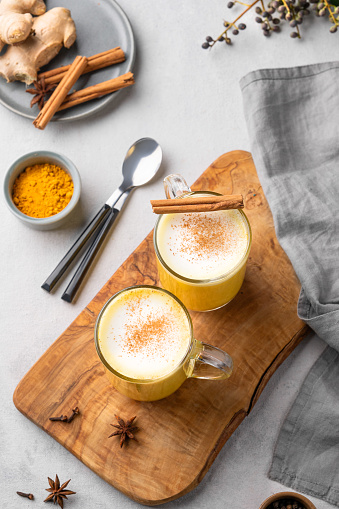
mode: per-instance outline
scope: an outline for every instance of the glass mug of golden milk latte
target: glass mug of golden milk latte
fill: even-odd
[[[180,299],[188,309],[195,311],[209,311],[222,307],[233,299],[240,289],[244,279],[246,268],[246,264],[250,251],[252,236],[249,222],[244,212],[238,209],[207,212],[181,213],[164,214],[159,216],[154,231],[154,244],[157,260],[158,271],[161,285]],[[165,191],[167,198],[177,198],[200,195],[220,195],[209,191],[192,192],[181,175],[169,175],[164,180]]]
[[[187,378],[226,379],[231,375],[233,367],[232,359],[227,353],[217,348],[194,339],[192,321],[186,308],[176,297],[166,290],[153,286],[144,285],[126,288],[109,299],[100,312],[95,327],[95,345],[100,359],[113,386],[121,393],[133,399],[141,401],[152,401],[164,398],[176,391]]]

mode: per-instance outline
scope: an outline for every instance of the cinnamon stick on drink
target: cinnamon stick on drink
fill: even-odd
[[[35,127],[43,130],[61,105],[75,83],[83,72],[87,65],[88,61],[86,57],[77,56],[63,78],[54,91],[49,99],[46,103],[33,123]]]
[[[205,212],[221,210],[238,209],[244,207],[243,199],[243,195],[201,196],[195,196],[177,199],[151,200],[151,204],[153,208],[153,212],[157,214],[183,213],[194,212]]]
[[[107,67],[124,61],[125,59],[125,55],[123,51],[120,47],[117,47],[94,55],[88,58],[88,62],[86,67],[82,74],[84,74]],[[66,73],[70,67],[70,65],[66,65],[58,68],[43,72],[38,74],[38,80],[44,78],[46,85],[53,83],[59,83]]]

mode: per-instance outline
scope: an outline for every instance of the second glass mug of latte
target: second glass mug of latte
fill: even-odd
[[[99,314],[95,327],[95,345],[100,359],[106,369],[106,373],[113,386],[121,393],[133,399],[141,401],[155,401],[166,397],[175,392],[187,378],[199,378],[217,380],[228,378],[232,374],[233,364],[231,357],[224,351],[194,339],[192,321],[186,308],[175,296],[163,289],[154,286],[142,285],[127,288],[117,293],[107,301]]]
[[[154,231],[154,244],[157,260],[158,271],[161,285],[180,299],[188,309],[195,311],[210,311],[224,306],[234,298],[240,289],[244,279],[252,238],[250,224],[245,214],[241,209],[201,213],[178,213],[159,215]],[[202,195],[218,195],[219,193],[207,191],[192,192],[183,177],[179,175],[169,175],[164,180],[165,191],[167,198],[177,198]]]

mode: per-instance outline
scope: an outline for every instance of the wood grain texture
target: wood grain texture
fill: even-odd
[[[107,299],[120,289],[137,284],[157,284],[156,262],[151,232],[70,326],[52,345],[31,369],[19,384],[14,395],[14,403],[20,411],[59,442],[101,477],[131,498],[145,505],[156,505],[175,499],[193,489],[202,479],[227,440],[253,407],[270,377],[305,335],[309,329],[297,318],[296,308],[300,287],[291,265],[276,238],[271,214],[261,188],[251,156],[248,152],[236,151],[220,156],[191,187],[195,190],[211,190],[226,194],[240,194],[244,195],[245,211],[252,226],[253,242],[244,283],[237,297],[224,308],[208,313],[191,313],[196,338],[224,349],[234,358],[234,371],[230,379],[222,381],[187,380],[177,392],[164,400],[146,403],[133,401],[117,393],[109,384],[96,353],[93,339],[96,316]],[[139,443],[131,441],[125,449],[119,449],[119,440],[115,437],[108,439],[115,414],[127,419],[137,414],[136,424],[141,428],[138,434]],[[82,413],[70,424],[49,421],[49,416],[67,414],[76,404]]]

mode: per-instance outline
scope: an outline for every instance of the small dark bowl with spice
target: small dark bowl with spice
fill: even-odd
[[[259,509],[317,509],[312,502],[304,496],[300,494],[292,492],[280,492],[273,495],[268,498],[260,505]]]
[[[22,156],[11,165],[5,177],[4,184],[4,194],[7,205],[15,216],[30,227],[39,230],[48,230],[56,228],[65,223],[69,215],[75,208],[80,198],[81,186],[80,176],[76,167],[66,156],[50,151],[35,151]]]

